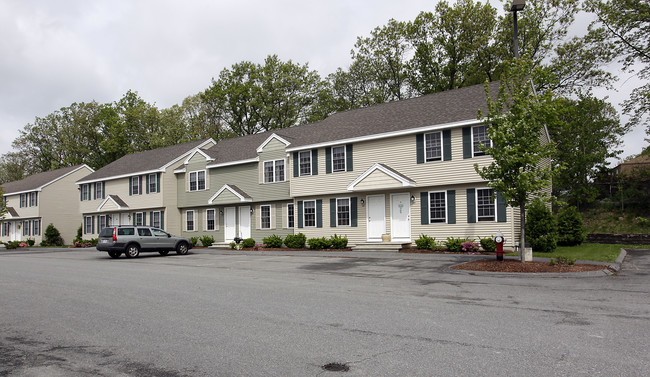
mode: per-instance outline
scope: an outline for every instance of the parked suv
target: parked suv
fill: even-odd
[[[123,252],[127,258],[137,257],[140,252],[158,252],[165,257],[171,250],[176,250],[177,255],[185,255],[193,247],[192,243],[186,238],[174,236],[160,229],[151,227],[141,226],[116,226],[114,227],[108,227],[101,230],[96,248],[100,251],[104,251],[108,253],[111,258],[119,258]]]

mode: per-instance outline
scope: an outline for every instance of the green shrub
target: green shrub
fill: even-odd
[[[463,252],[462,243],[468,241],[473,241],[473,239],[465,238],[460,238],[448,237],[444,243],[448,251],[458,253]]]
[[[496,243],[493,238],[481,238],[480,241],[481,248],[486,252],[495,252],[496,250]]]
[[[256,246],[256,243],[254,239],[252,238],[247,238],[242,241],[242,246],[245,248],[252,248]]]
[[[642,217],[636,217],[635,220],[636,223],[640,225],[638,226],[645,227],[643,228],[650,226],[650,220]]]
[[[347,246],[348,242],[348,238],[346,237],[342,237],[335,234],[330,238],[330,243],[332,248],[335,249],[345,249]]]
[[[435,238],[433,238],[427,235],[423,234],[421,234],[419,238],[415,240],[416,245],[417,249],[422,249],[420,250],[428,249],[432,249],[432,245],[435,244]]]
[[[234,241],[229,244],[229,245],[231,249],[235,249],[237,245],[236,242],[235,243]]]
[[[77,243],[82,241],[83,237],[83,225],[80,225],[78,229],[77,230],[76,236],[73,241],[73,243]]]
[[[530,244],[534,252],[553,252],[557,246],[557,222],[546,205],[541,200],[537,200],[532,203],[527,212],[528,216],[526,224],[526,239]]]
[[[7,249],[17,249],[19,246],[20,242],[18,241],[9,241],[11,242],[4,243]]]
[[[299,234],[292,235],[288,235],[285,237],[284,244],[289,248],[295,248],[297,249],[304,248],[306,243],[306,236],[301,233],[297,233]]]
[[[46,229],[44,233],[44,238],[40,245],[45,246],[63,246],[64,242],[61,236],[59,231],[54,226],[51,222]]]
[[[283,243],[283,239],[279,236],[274,234],[273,235],[263,238],[263,243],[269,248],[281,248]]]
[[[93,238],[89,240],[89,241],[93,247],[96,247],[98,243],[98,238]]]
[[[30,238],[28,239],[27,239],[26,243],[27,241],[27,243],[30,247],[33,246],[34,246],[35,242],[35,240],[31,238]]]
[[[585,239],[585,230],[582,218],[576,207],[569,207],[561,210],[558,214],[557,224],[558,228],[558,239],[557,244],[561,246],[571,246],[580,245]]]
[[[207,247],[211,245],[215,241],[213,237],[206,235],[201,237],[200,238],[200,239],[202,246]]]
[[[194,246],[198,245],[199,239],[199,237],[189,237],[189,239],[193,246]]]
[[[306,242],[309,244],[309,248],[313,250],[317,250],[328,249],[331,245],[331,240],[324,237],[320,237],[322,238],[311,238]]]

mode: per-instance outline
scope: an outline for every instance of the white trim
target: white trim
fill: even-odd
[[[187,192],[197,192],[209,190],[208,181],[208,174],[206,169],[200,169],[202,170],[197,170],[189,172],[186,177],[187,181]],[[199,175],[200,171],[204,173],[204,188],[202,189],[199,188]],[[191,182],[192,184],[191,175],[192,173],[196,173],[196,189],[194,190],[191,189]]]
[[[386,217],[386,198],[385,194],[376,194],[374,195],[367,195],[365,199],[366,217],[366,238],[367,242],[382,242],[381,235],[388,233],[386,231],[386,226],[387,222]],[[381,198],[382,202],[381,209],[382,207],[382,217],[383,227],[382,234],[377,238],[370,238],[370,227],[369,222],[371,221],[370,212],[370,198],[372,197]]]
[[[398,181],[401,182],[403,187],[415,187],[415,182],[411,180],[408,180],[392,171],[387,169],[379,163],[376,163],[363,173],[347,186],[347,191],[354,191],[354,187],[362,181],[372,173],[377,170],[381,171],[386,174]]]
[[[286,159],[285,158],[281,158],[281,159],[270,160],[266,160],[262,162],[262,167],[263,183],[265,184],[269,184],[285,182],[287,181],[287,166],[288,164]],[[283,161],[284,172],[284,179],[280,181],[279,180],[275,180],[276,172],[276,162],[279,161]],[[266,169],[265,164],[270,162],[274,163],[273,164],[273,179],[275,179],[271,182],[267,182],[266,179]]]
[[[331,163],[330,169],[333,174],[346,172],[348,171],[347,162],[347,145],[343,144],[344,145],[340,145],[332,146],[330,150],[330,165]],[[334,148],[343,148],[343,156],[344,166],[343,170],[337,171],[334,170]]]
[[[172,172],[176,174],[177,173],[185,173],[186,171],[186,167],[184,166],[181,168],[176,169]]]
[[[329,141],[315,144],[304,145],[292,148],[287,148],[286,152],[292,152],[302,150],[320,148],[330,146],[335,146],[341,144],[345,144],[361,142],[406,135],[428,132],[451,128],[462,127],[470,125],[477,125],[483,123],[482,121],[475,119],[471,120],[468,120],[435,125],[420,127],[406,130],[394,131],[371,135],[352,138]]]
[[[423,134],[423,139],[424,159],[424,163],[433,163],[437,162],[444,161],[444,135],[442,130],[436,130],[438,131],[427,132]],[[436,160],[427,161],[427,146],[426,148],[427,135],[431,135],[433,134],[439,134],[440,136],[440,158]]]
[[[196,232],[197,230],[197,218],[195,215],[196,210],[187,210],[185,211],[184,222],[184,228],[186,232]],[[188,215],[191,211],[192,215],[193,229],[191,230],[188,229]]]
[[[272,210],[272,205],[270,204],[262,204],[264,205],[259,205],[259,229],[262,230],[269,230],[274,229],[272,221],[273,217]],[[269,225],[268,229],[263,227],[262,214],[262,208],[264,207],[268,207],[269,209]]]
[[[315,199],[312,199],[308,200],[303,200],[303,208],[302,215],[303,219],[302,220],[303,228],[317,228],[318,226],[318,209],[317,200]],[[313,202],[314,204],[314,225],[312,226],[308,226],[306,225],[305,216],[306,218],[305,203],[307,202]]]
[[[199,149],[207,145],[211,142],[216,145],[216,142],[211,138],[209,138],[199,145],[186,152],[182,154],[178,157],[164,165],[160,168],[162,172],[168,168],[168,167],[176,163],[197,149]]]
[[[120,175],[116,176],[106,177],[94,180],[82,181],[77,181],[76,184],[78,185],[90,183],[100,182],[105,181],[103,182],[124,178],[128,178],[136,176],[146,175],[152,173],[165,173],[165,169],[154,169],[150,170],[125,174]]]
[[[218,163],[209,165],[206,165],[206,169],[222,167],[237,165],[256,162],[259,162],[259,157],[255,157],[250,159],[234,161],[222,163]]]
[[[216,209],[217,208],[207,208],[205,211],[205,223],[204,230],[207,231],[215,231],[218,229],[217,225],[218,217],[218,213]],[[214,229],[208,229],[208,213],[209,211],[213,211],[214,217],[213,219],[214,223]]]
[[[285,147],[289,146],[291,143],[274,133],[266,139],[257,149],[257,153],[259,153],[263,152],[263,149],[271,140],[275,139],[279,141],[285,145]]]
[[[334,211],[336,218],[335,220],[337,228],[342,227],[352,227],[352,214],[351,197],[344,197],[340,198],[334,198],[335,200],[335,209]],[[347,200],[348,202],[348,220],[349,224],[345,225],[343,225],[339,224],[338,211],[338,201],[340,200]]]
[[[478,188],[474,188],[475,190],[475,209],[476,223],[487,223],[498,222],[498,213],[496,192],[495,192],[494,188],[490,187],[482,187]],[[479,220],[478,209],[478,190],[490,190],[494,191],[492,193],[494,196],[493,207],[494,205],[494,220]]]
[[[480,125],[476,125],[471,127],[471,144],[472,158],[477,158],[481,157],[488,156],[488,154],[484,152],[481,152],[484,154],[479,155],[475,155],[474,146],[474,134],[473,130],[478,127],[482,127],[481,126],[485,127],[485,132],[486,136],[489,136],[487,133],[487,127],[484,123]],[[492,147],[492,140],[488,137],[489,143],[490,141],[490,146],[488,147]]]
[[[208,204],[213,204],[213,202],[223,191],[227,190],[239,198],[241,202],[252,202],[252,198],[246,198],[244,197],[227,184],[226,184],[220,188],[208,201]]]
[[[183,164],[186,165],[190,162],[188,161],[193,158],[196,153],[198,153],[204,156],[207,161],[214,161],[214,158],[213,158],[209,156],[202,150],[197,148],[198,149],[195,149],[193,153],[192,153],[184,160]]]
[[[107,202],[109,200],[110,200],[116,205],[118,209],[122,210],[123,209],[129,209],[129,207],[123,207],[118,204],[111,196],[112,195],[108,195],[97,208],[96,212],[102,212],[101,209]]]
[[[298,154],[298,177],[305,177],[314,175],[313,168],[314,163],[313,162],[313,158],[314,158],[313,154],[313,150],[309,149],[311,150],[303,151],[299,151]],[[310,170],[309,174],[305,174],[303,175],[301,171],[301,158],[300,154],[302,153],[309,153],[310,158],[309,159],[309,170]]]

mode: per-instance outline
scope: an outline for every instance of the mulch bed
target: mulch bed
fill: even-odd
[[[462,270],[498,272],[513,272],[536,273],[553,273],[574,272],[597,271],[608,268],[604,265],[586,264],[562,265],[551,265],[547,262],[527,262],[523,263],[518,260],[510,260],[498,261],[495,259],[482,259],[457,265],[452,267],[453,269]]]

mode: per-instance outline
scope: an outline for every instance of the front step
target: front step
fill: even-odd
[[[411,243],[397,243],[393,242],[385,243],[381,243],[364,243],[358,244],[352,247],[352,251],[361,251],[361,252],[365,251],[372,252],[370,251],[385,252],[397,252],[401,249],[410,247]]]

